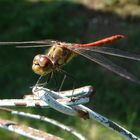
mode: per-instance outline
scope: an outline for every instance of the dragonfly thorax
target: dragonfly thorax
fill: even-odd
[[[35,73],[40,75],[44,75],[51,72],[53,69],[53,65],[50,59],[45,55],[39,54],[40,55],[36,55],[33,60],[32,69]]]
[[[60,67],[64,65],[70,61],[75,55],[71,50],[66,47],[66,44],[62,43],[59,43],[55,44],[50,48],[48,52],[46,52],[46,54],[51,61],[55,67]]]

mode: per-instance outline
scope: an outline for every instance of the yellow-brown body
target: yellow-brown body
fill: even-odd
[[[54,66],[58,67],[56,66],[61,66],[69,62],[76,54],[75,54],[70,50],[65,47],[64,47],[61,45],[56,44],[52,46],[49,50],[49,51],[46,52],[46,56],[48,56],[48,57],[52,62],[54,65]]]
[[[63,44],[59,44],[57,43],[55,44],[47,51],[46,51],[44,55],[39,55],[35,56],[35,59],[34,57],[32,68],[34,72],[40,75],[44,75],[49,73],[55,70],[60,69],[58,68],[64,65],[70,61],[74,56],[75,56],[77,55],[70,50],[63,46]]]

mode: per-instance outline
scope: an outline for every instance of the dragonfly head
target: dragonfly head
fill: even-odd
[[[50,59],[45,55],[38,54],[40,55],[36,55],[33,60],[32,69],[35,73],[40,75],[44,75],[51,72],[52,70],[53,65]]]

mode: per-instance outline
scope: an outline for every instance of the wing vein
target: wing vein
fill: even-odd
[[[122,77],[134,82],[139,83],[140,83],[140,82],[134,75],[130,73],[125,69],[115,64],[111,61],[105,57],[100,54],[99,54],[95,52],[91,52],[91,54],[84,50],[80,50],[76,49],[78,50],[74,50],[75,52],[93,61],[102,66],[115,73],[121,76]]]
[[[121,57],[134,60],[140,61],[140,55],[132,53],[130,53],[126,51],[123,51],[118,49],[103,47],[94,47],[90,48],[92,47],[88,48],[89,47],[85,48],[78,48],[78,50],[80,50],[91,51],[100,53],[110,55]]]

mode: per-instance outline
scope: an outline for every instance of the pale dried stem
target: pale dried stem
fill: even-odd
[[[36,140],[62,140],[62,139],[53,135],[39,130],[29,127],[22,125],[20,125],[15,122],[3,119],[0,119],[0,128],[2,128],[9,131],[13,132],[26,137],[29,138]]]
[[[111,129],[117,132],[126,138],[130,140],[138,140],[139,138],[133,134],[116,123],[103,116],[98,113],[97,113],[94,111],[82,105],[78,105],[72,106],[63,105],[59,103],[51,96],[50,97],[51,93],[51,90],[44,88],[37,87],[39,88],[35,91],[34,89],[33,92],[36,95],[40,95],[39,98],[46,102],[49,106],[58,111],[71,116],[80,116],[81,118],[88,119],[93,119],[99,122],[103,125],[110,129]],[[60,94],[60,98],[63,98],[65,97],[62,97]]]
[[[78,132],[72,128],[61,123],[55,120],[48,118],[48,117],[35,114],[28,113],[14,110],[6,108],[0,108],[0,110],[8,112],[12,114],[12,115],[16,115],[30,118],[43,121],[43,122],[47,122],[56,126],[64,130],[69,132],[75,136],[79,139],[81,140],[85,140],[87,139]]]

